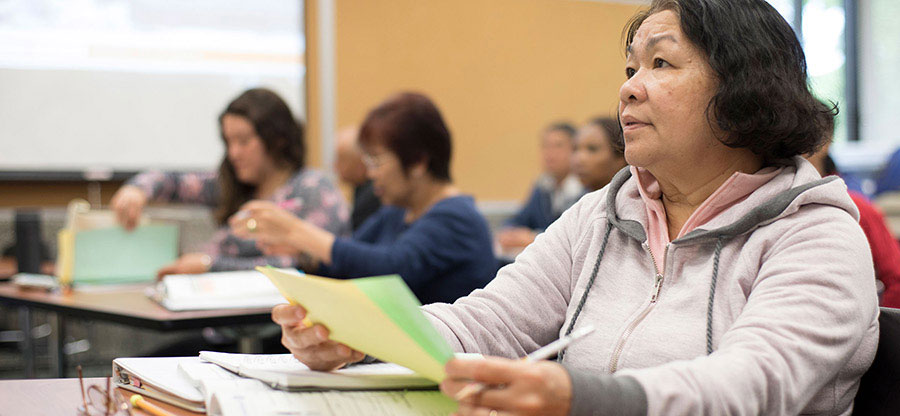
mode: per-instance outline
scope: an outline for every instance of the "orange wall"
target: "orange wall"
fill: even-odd
[[[404,89],[427,93],[441,109],[455,139],[453,175],[458,186],[482,200],[522,200],[540,168],[537,148],[538,132],[549,122],[566,118],[579,123],[591,116],[614,114],[618,88],[623,80],[623,55],[620,43],[622,27],[638,6],[592,1],[556,0],[395,0],[388,1],[336,0],[337,120],[339,126],[361,122],[368,109],[390,94]],[[317,103],[310,95],[310,121]],[[316,65],[310,55],[310,68]]]

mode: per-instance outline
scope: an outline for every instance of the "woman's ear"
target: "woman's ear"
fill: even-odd
[[[427,160],[423,158],[423,160],[412,165],[409,170],[410,177],[419,179],[425,177],[428,171],[427,168]]]

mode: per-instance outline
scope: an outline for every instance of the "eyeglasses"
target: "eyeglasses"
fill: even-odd
[[[85,391],[81,365],[77,369],[82,398],[82,405],[78,407],[77,411],[79,416],[125,416],[130,415],[130,404],[123,397],[120,392],[116,391],[114,397],[110,384],[111,382],[110,377],[106,377],[106,387],[105,389],[95,384],[90,386]]]
[[[369,154],[362,154],[362,160],[367,169],[372,170],[376,169],[382,166],[387,163],[387,155],[383,153],[377,155]]]

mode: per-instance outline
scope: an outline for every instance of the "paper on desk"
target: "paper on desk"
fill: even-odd
[[[258,379],[275,388],[287,390],[388,390],[411,389],[436,389],[437,383],[422,376],[409,369],[393,363],[382,363],[351,365],[341,369],[328,372],[314,371],[294,358],[291,354],[241,354],[205,351],[200,351],[200,358],[220,366],[238,375]]]
[[[284,303],[284,299],[270,280],[256,270],[240,271],[216,272],[188,275],[166,275],[157,287],[157,292],[152,297],[168,309],[174,311],[246,308],[270,308],[280,303]]]
[[[207,413],[212,416],[248,416],[261,414],[303,416],[345,416],[368,415],[420,416],[445,416],[457,410],[456,402],[436,391],[405,391],[296,393],[273,390],[261,383],[253,384],[220,382],[208,384],[214,391]]]
[[[71,274],[73,283],[119,283],[155,280],[157,270],[163,266],[172,262],[178,257],[178,229],[176,225],[142,225],[129,232],[120,227],[113,227],[79,231],[74,234],[71,260],[73,264]]]
[[[395,363],[413,370],[425,377],[436,382],[442,381],[445,377],[443,366],[453,355],[451,349],[419,309],[420,304],[411,291],[398,275],[383,276],[344,280],[289,273],[272,268],[256,268],[269,277],[285,298],[293,303],[303,305],[311,321],[325,325],[330,330],[330,338],[384,361]]]

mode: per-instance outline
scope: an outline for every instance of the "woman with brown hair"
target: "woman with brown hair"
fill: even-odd
[[[129,229],[134,227],[147,201],[205,204],[214,209],[214,217],[221,226],[203,252],[183,254],[176,262],[158,270],[159,275],[247,269],[268,264],[284,267],[295,266],[296,258],[289,256],[265,256],[252,240],[243,239],[230,232],[226,220],[238,211],[241,205],[252,199],[267,200],[290,213],[339,235],[347,232],[348,210],[340,193],[330,180],[322,174],[305,167],[305,148],[303,127],[293,116],[287,104],[275,93],[267,89],[258,88],[245,91],[228,105],[219,118],[219,125],[226,152],[217,173],[183,173],[154,171],[142,173],[128,181],[112,198],[111,205],[122,225]]]

